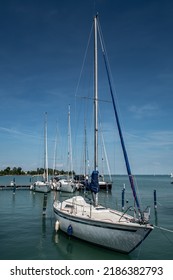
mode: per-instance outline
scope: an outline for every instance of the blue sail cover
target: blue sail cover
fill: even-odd
[[[95,194],[99,192],[99,185],[98,176],[99,172],[97,171],[93,171],[91,177],[90,190],[95,193]]]

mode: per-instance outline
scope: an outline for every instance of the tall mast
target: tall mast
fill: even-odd
[[[97,14],[94,18],[94,170],[91,177],[91,185],[90,183],[93,198],[94,206],[97,206],[98,204],[98,193],[99,189],[98,178],[98,62],[97,43]]]
[[[48,159],[47,144],[47,111],[45,114],[45,121],[44,136],[44,143],[45,149],[44,162],[45,178],[46,183],[48,180]]]
[[[73,169],[72,154],[72,150],[71,135],[71,127],[70,112],[70,106],[69,104],[68,115],[68,164],[69,162],[68,174],[68,176],[71,171],[72,175],[72,180],[73,178]]]
[[[85,121],[84,128],[84,165],[85,163],[84,168],[84,172],[85,178],[87,174],[88,176],[87,171],[87,148],[86,133],[86,123]]]
[[[56,158],[57,148],[57,144],[58,130],[58,126],[56,126],[56,132],[55,141],[54,152],[53,167],[53,177],[55,175],[56,165]]]
[[[94,18],[94,170],[98,171],[98,61],[97,44],[97,14]]]

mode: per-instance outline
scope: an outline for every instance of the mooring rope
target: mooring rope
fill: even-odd
[[[173,233],[173,230],[171,230],[161,227],[154,225],[154,227],[159,229],[162,230],[167,231]]]

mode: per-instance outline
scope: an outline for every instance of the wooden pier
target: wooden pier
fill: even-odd
[[[16,185],[15,187],[10,185],[0,185],[0,190],[14,190],[14,187],[16,190],[20,189],[18,190],[29,190],[30,189],[30,185],[25,185],[21,184],[23,185]]]

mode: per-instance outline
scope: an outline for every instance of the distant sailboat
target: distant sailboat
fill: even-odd
[[[113,209],[108,209],[103,206],[98,204],[98,197],[99,187],[98,178],[99,174],[98,169],[98,151],[97,153],[98,145],[98,109],[97,111],[98,103],[97,66],[97,34],[100,29],[99,28],[98,16],[94,16],[94,78],[95,76],[94,85],[94,116],[95,121],[94,130],[94,170],[91,177],[90,189],[93,196],[93,204],[89,203],[81,196],[77,196],[67,199],[62,202],[58,201],[54,201],[53,208],[56,221],[56,227],[71,235],[86,241],[114,250],[125,253],[130,253],[146,238],[153,228],[149,223],[149,211],[142,211],[138,200],[134,184],[133,176],[132,176],[120,125],[115,105],[107,62],[107,58],[105,55],[105,50],[103,46],[102,37],[101,39],[102,50],[106,66],[113,105],[124,156],[128,175],[137,209],[135,210],[139,215],[129,215],[125,212],[121,212]]]
[[[48,159],[47,142],[47,113],[45,113],[45,118],[44,135],[44,168],[43,181],[39,180],[33,183],[30,188],[32,190],[35,192],[47,193],[51,191],[51,185],[48,179]]]
[[[171,178],[171,184],[173,184],[173,174],[172,172],[170,176]]]
[[[71,134],[71,130],[70,113],[70,106],[69,104],[68,117],[68,158],[69,168],[68,172],[69,172],[67,176],[63,176],[63,179],[62,176],[56,176],[54,179],[56,180],[57,178],[56,186],[56,190],[59,191],[72,193],[76,191],[77,187],[77,183],[74,182],[73,173],[73,168],[72,155],[72,151]]]

